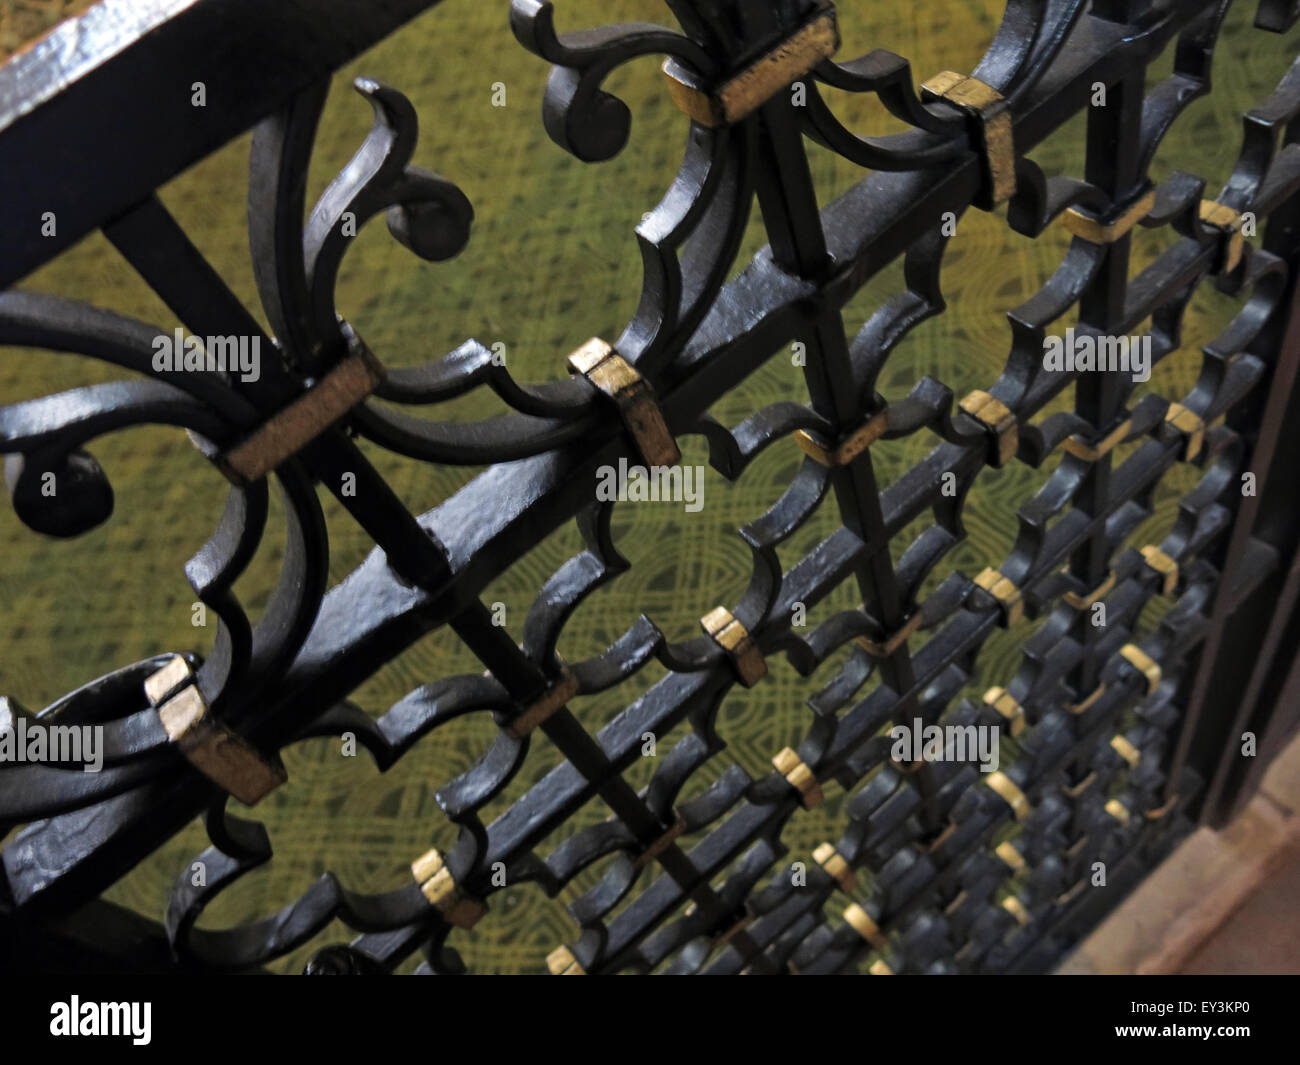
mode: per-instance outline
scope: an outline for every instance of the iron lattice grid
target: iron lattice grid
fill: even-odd
[[[501,729],[479,762],[438,793],[459,842],[398,892],[359,897],[328,875],[274,918],[224,931],[196,929],[197,916],[228,884],[271,857],[262,827],[229,813],[229,796],[184,759],[143,689],[169,655],[134,664],[63,698],[39,715],[57,723],[103,723],[110,753],[103,773],[17,765],[0,772],[0,818],[24,827],[4,848],[5,927],[65,934],[76,913],[101,920],[94,950],[112,955],[129,929],[128,964],[248,970],[284,955],[339,918],[360,935],[316,955],[314,971],[388,971],[422,949],[421,971],[457,971],[453,933],[498,889],[493,868],[556,894],[584,873],[595,883],[569,908],[582,932],[550,962],[564,972],[996,972],[1047,968],[1099,912],[1086,887],[1097,860],[1131,883],[1183,833],[1196,786],[1197,657],[1224,606],[1220,574],[1231,567],[1240,604],[1279,562],[1233,539],[1241,473],[1259,453],[1265,393],[1282,382],[1300,168],[1289,127],[1300,106],[1294,74],[1251,114],[1237,168],[1215,203],[1258,218],[1261,245],[1240,247],[1230,225],[1203,218],[1204,181],[1179,172],[1153,190],[1146,174],[1159,143],[1184,107],[1204,92],[1225,3],[1012,2],[993,45],[971,76],[996,91],[975,113],[916,93],[908,62],[887,52],[818,62],[798,108],[783,81],[745,117],[697,115],[677,181],[637,229],[646,272],[640,308],[612,346],[651,385],[670,432],[704,436],[715,470],[733,480],[765,449],[802,430],[829,449],[863,431],[887,441],[931,431],[942,442],[882,492],[869,446],[839,466],[807,458],[777,504],[739,531],[753,555],[752,581],[730,611],[763,657],[783,655],[805,677],[838,652],[845,661],[811,698],[807,732],[778,770],[756,779],[736,764],[712,773],[725,742],[714,726],[720,702],[756,665],[708,636],[673,643],[644,615],[602,655],[565,665],[555,651],[567,618],[589,593],[627,569],[609,534],[613,505],[592,502],[596,468],[641,456],[618,407],[584,379],[521,386],[475,341],[423,369],[387,371],[374,395],[397,405],[437,402],[486,386],[515,412],[483,423],[428,422],[367,401],[274,466],[291,522],[282,584],[256,627],[229,591],[267,520],[267,476],[234,477],[226,515],[186,575],[223,627],[214,655],[190,665],[208,715],[268,755],[304,737],[356,733],[382,769],[456,715],[490,711]],[[452,183],[411,166],[416,114],[395,89],[361,82],[377,121],[303,226],[305,173],[330,69],[432,3],[409,0],[364,13],[324,0],[272,15],[235,0],[204,0],[114,24],[112,2],[85,16],[91,66],[47,95],[49,54],[35,48],[0,72],[5,152],[40,146],[42,107],[67,103],[88,132],[133,145],[134,126],[95,134],[95,91],[168,63],[160,38],[191,39],[218,18],[285,55],[209,76],[231,84],[229,125],[154,151],[63,208],[60,240],[43,244],[12,225],[2,283],[14,282],[82,233],[98,226],[195,336],[264,335],[152,192],[163,178],[258,120],[249,177],[252,265],[278,351],[258,382],[151,370],[153,329],[82,304],[11,288],[0,297],[0,343],[82,352],[144,375],[0,410],[2,450],[24,456],[10,489],[18,515],[40,532],[71,536],[105,519],[112,500],[84,442],[145,421],[187,427],[219,464],[339,365],[366,365],[364,341],[335,313],[333,287],[347,241],[343,221],[388,211],[392,233],[425,259],[452,257],[469,234],[470,204]],[[1033,238],[1073,207],[1104,221],[1134,213],[1180,238],[1131,280],[1128,237],[1075,239],[1047,286],[1011,314],[1013,343],[983,420],[930,377],[886,409],[875,385],[889,355],[914,325],[942,311],[943,218],[1005,202],[1012,230]],[[510,20],[520,42],[555,68],[543,112],[552,139],[586,162],[618,153],[631,116],[599,87],[609,71],[648,52],[668,56],[697,104],[754,59],[774,54],[830,8],[805,1],[669,0],[682,32],[640,27],[557,35],[550,3],[515,0]],[[1130,380],[1043,369],[1045,330],[1076,306],[1081,330],[1125,336],[1147,321],[1156,360],[1178,349],[1181,314],[1208,278],[1242,310],[1204,354],[1200,379],[1179,410],[1152,394],[1129,408]],[[962,536],[961,501],[983,469],[1012,461],[1040,467],[1061,446],[1069,452],[1017,514],[1020,535],[990,581],[938,568]],[[176,880],[163,929],[148,928],[95,897],[198,814],[208,825],[207,884]],[[421,636],[447,625],[488,670],[422,685],[376,722],[339,699]],[[919,717],[928,723],[997,725],[1017,735],[995,784],[969,763],[893,764],[887,727]],[[492,622],[481,591],[544,536],[575,520],[587,545],[541,588],[518,646]],[[1148,513],[1153,487],[1180,461],[1201,471],[1159,549],[1177,564],[1175,600],[1151,635],[1134,645],[1138,616],[1167,586],[1157,560],[1124,544]],[[433,511],[412,516],[356,447],[352,434],[419,461],[489,468]],[[806,346],[807,403],[779,402],[728,428],[707,412],[740,381],[797,340]],[[1021,610],[1038,625],[1006,690],[1023,722],[963,697],[986,639]],[[327,591],[318,483],[331,489],[379,547],[346,581]],[[827,786],[844,788],[842,833],[795,880],[781,833]],[[891,138],[858,138],[839,123],[817,84],[876,96],[912,129]],[[1027,153],[1083,109],[1088,109],[1085,177],[1046,179]],[[563,759],[490,825],[478,815],[521,771],[533,720]],[[908,288],[849,338],[841,309],[870,278],[901,256]],[[616,688],[657,659],[667,674],[595,734],[581,723],[582,697]],[[819,205],[808,168],[805,136],[870,171],[839,200]],[[841,527],[788,569],[776,551],[832,497]],[[6,223],[34,207],[33,174],[53,185],[65,161],[32,152],[44,165],[6,176]],[[623,779],[649,733],[662,736],[690,726],[640,791]],[[803,632],[790,621],[849,584],[865,603]],[[537,849],[597,796],[615,816],[570,836],[543,859]],[[771,244],[727,281],[755,201]],[[1265,0],[1256,24],[1275,33],[1294,24],[1296,8]],[[55,507],[39,493],[39,474],[54,469],[76,487]],[[927,512],[933,520],[894,565],[889,542]],[[1145,94],[1146,67],[1172,46],[1175,73]],[[1076,410],[1031,420],[1072,384]],[[329,24],[330,47],[292,30]],[[1097,589],[1108,623],[1088,621]],[[1098,82],[1109,103],[1088,108]]]

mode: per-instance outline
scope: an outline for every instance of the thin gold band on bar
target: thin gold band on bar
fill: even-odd
[[[1156,202],[1156,191],[1153,187],[1109,221],[1103,222],[1073,206],[1061,215],[1061,223],[1072,234],[1093,244],[1101,245],[1113,243],[1129,233],[1133,227],[1150,213]]]
[[[700,619],[701,628],[725,651],[741,683],[747,687],[753,687],[767,672],[767,667],[762,653],[741,622],[734,617],[728,609],[719,606]]]
[[[625,425],[632,436],[641,457],[648,467],[673,466],[680,462],[680,451],[669,429],[652,387],[635,368],[602,339],[595,336],[569,355],[567,361],[570,370],[584,377],[601,392],[615,402]]]
[[[244,440],[216,458],[216,465],[232,483],[242,486],[259,480],[300,451],[351,410],[366,399],[384,379],[383,366],[362,344],[327,372],[315,385],[265,422]]]
[[[1016,188],[1015,157],[1012,120],[1003,96],[991,86],[976,78],[949,71],[944,71],[925,81],[921,87],[922,100],[941,99],[959,108],[979,122],[986,174],[988,181],[990,206],[996,206],[1011,198]]]
[[[247,806],[253,806],[287,780],[287,773],[279,757],[266,757],[247,740],[213,717],[189,666],[181,656],[176,655],[144,682],[146,695],[171,741],[194,767],[229,794]]]
[[[888,408],[872,416],[869,420],[834,446],[826,446],[806,430],[795,430],[794,437],[797,445],[810,457],[824,466],[835,467],[846,465],[865,451],[886,432],[888,425]]]
[[[729,78],[716,89],[710,89],[676,59],[666,60],[662,69],[668,84],[670,96],[678,108],[694,121],[707,127],[718,127],[738,122],[752,114],[793,82],[807,73],[838,50],[840,43],[836,12],[833,4],[825,3],[792,35]]]
[[[412,874],[428,902],[439,909],[451,925],[466,929],[471,928],[489,911],[486,903],[467,894],[457,885],[440,852],[435,849],[431,849],[411,863]]]

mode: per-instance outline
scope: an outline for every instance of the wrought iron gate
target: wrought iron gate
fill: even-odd
[[[514,0],[509,23],[522,47],[553,67],[542,115],[551,139],[585,162],[621,151],[634,116],[601,86],[626,61],[657,54],[688,141],[677,178],[636,230],[645,270],[640,306],[621,332],[571,354],[569,379],[527,386],[475,340],[422,368],[393,370],[335,310],[334,284],[354,227],[384,211],[394,237],[426,260],[452,258],[467,240],[473,210],[453,182],[412,165],[417,116],[397,88],[358,82],[376,116],[371,134],[304,220],[308,163],[330,73],[433,1],[108,0],[0,68],[0,285],[9,286],[98,228],[196,337],[254,337],[268,356],[256,381],[216,369],[155,368],[157,329],[78,302],[10,287],[0,296],[0,344],[76,352],[137,372],[138,377],[0,408],[0,443],[14,510],[36,533],[72,538],[109,517],[113,491],[86,446],[102,435],[146,422],[181,427],[231,484],[225,514],[186,575],[222,629],[213,655],[161,654],[91,682],[35,715],[4,699],[3,727],[102,725],[105,768],[92,774],[71,763],[0,765],[4,844],[0,934],[29,964],[128,969],[253,969],[288,954],[339,918],[357,935],[314,954],[309,972],[387,972],[422,951],[421,972],[458,972],[457,937],[492,914],[501,885],[536,882],[553,896],[578,881],[573,935],[546,959],[551,972],[1002,972],[1046,970],[1198,820],[1226,819],[1296,720],[1300,529],[1282,458],[1300,447],[1293,278],[1300,263],[1300,75],[1295,67],[1246,119],[1238,166],[1217,195],[1186,172],[1154,185],[1147,173],[1162,138],[1189,103],[1210,90],[1211,56],[1228,0],[1011,0],[992,46],[973,71],[928,73],[918,96],[907,60],[886,51],[840,56],[835,6],[813,0],[667,0],[679,29],[635,25],[560,34],[551,2]],[[410,883],[382,896],[350,893],[329,873],[277,916],[222,931],[196,927],[200,913],[231,883],[272,857],[266,832],[230,807],[290,786],[276,752],[305,737],[354,735],[384,769],[464,714],[490,715],[497,729],[474,766],[441,786],[437,803],[460,832],[453,849],[412,855]],[[599,468],[674,466],[687,436],[704,437],[713,469],[734,480],[768,447],[801,447],[805,456],[777,503],[739,531],[753,558],[749,586],[736,603],[700,602],[701,635],[674,641],[644,615],[595,657],[566,663],[556,651],[567,619],[592,592],[626,572],[597,483]],[[878,379],[913,326],[945,310],[939,271],[951,231],[969,208],[997,212],[1027,238],[1063,224],[1074,237],[1047,286],[1013,312],[1004,372],[964,396],[928,376],[886,403]],[[255,125],[248,193],[252,264],[274,341],[235,297],[154,193],[169,177]],[[1237,301],[1236,317],[1204,352],[1196,387],[1176,400],[1136,391],[1130,374],[1048,367],[1044,338],[1076,309],[1075,337],[1147,336],[1156,362],[1177,351],[1186,304],[1205,283]],[[718,707],[734,686],[757,686],[780,658],[810,680],[806,728],[760,775],[719,762]],[[1040,472],[1009,554],[970,574],[951,566],[967,494],[984,471],[1014,463]],[[429,679],[375,721],[344,697],[422,635],[446,626],[486,671]],[[158,924],[99,898],[103,890],[199,815],[210,837],[201,879],[182,869]],[[587,546],[544,582],[517,642],[492,617],[482,591],[542,538],[575,521]],[[421,462],[487,468],[432,511],[412,515],[365,457],[355,437]],[[891,726],[914,723],[1000,729],[1004,755],[995,773],[967,760],[895,759]],[[282,492],[289,530],[280,586],[256,625],[230,590],[263,537],[272,478]],[[740,381],[797,344],[808,393],[724,425],[708,411]],[[333,493],[377,545],[366,562],[331,589],[317,484]],[[1046,177],[1029,155],[1074,115],[1088,112],[1084,175]],[[1176,522],[1158,543],[1130,543],[1160,482],[1176,467],[1193,470]],[[870,278],[901,256],[907,287],[850,337],[842,309]],[[831,90],[875,95],[906,132],[861,138],[836,118]],[[402,410],[483,389],[496,393],[512,413],[482,422],[428,420]],[[807,159],[808,140],[861,166],[863,179],[833,202],[819,202]],[[665,674],[599,729],[583,717],[584,698],[619,688],[656,661]],[[787,823],[833,799],[838,832],[808,855],[782,844]],[[915,433],[936,438],[925,459],[882,489],[876,455]],[[1015,675],[985,676],[978,659],[989,637],[1008,626],[1025,635]],[[835,531],[793,562],[779,552],[820,507],[837,515]],[[1155,261],[1130,278],[1130,243],[1137,225],[1171,234]],[[627,778],[647,742],[685,727],[640,788]],[[223,105],[197,124],[174,85],[201,81]],[[769,244],[736,273],[743,231],[756,203]],[[1300,5],[1262,0],[1256,33],[1289,30]],[[482,813],[540,758],[549,769],[492,820]],[[546,848],[585,806],[603,802],[612,815]],[[861,606],[804,620],[846,586]],[[1172,49],[1173,73],[1148,91],[1147,68]],[[928,522],[895,563],[889,545],[920,518]],[[1239,756],[1243,731],[1260,737],[1255,759]],[[1074,407],[1037,417],[1072,386]],[[1098,862],[1108,870],[1109,891],[1091,891]]]

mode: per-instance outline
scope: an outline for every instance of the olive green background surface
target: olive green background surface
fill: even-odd
[[[680,161],[689,124],[670,102],[653,56],[621,68],[606,83],[633,111],[632,141],[615,161],[580,164],[548,140],[539,117],[548,66],[519,47],[508,30],[506,0],[448,0],[350,65],[336,78],[318,140],[308,188],[313,199],[356,149],[370,125],[370,108],[348,85],[365,74],[408,94],[422,122],[415,162],[460,184],[477,212],[468,249],[448,264],[424,264],[395,242],[378,219],[363,230],[342,263],[337,305],[386,365],[407,367],[437,358],[468,338],[505,345],[511,373],[524,382],[561,377],[566,353],[593,335],[617,337],[640,297],[641,269],[632,230],[669,187]],[[177,430],[147,427],[111,435],[90,446],[116,489],[116,511],[106,524],[71,542],[32,534],[0,503],[0,691],[35,710],[97,675],[164,650],[208,651],[216,628],[194,628],[183,564],[208,538],[224,506],[226,483]],[[267,825],[276,858],[224,893],[200,922],[215,928],[273,913],[329,869],[354,891],[387,891],[410,878],[409,862],[432,845],[447,849],[456,836],[434,802],[435,791],[482,756],[494,734],[490,719],[475,714],[446,724],[381,776],[364,753],[344,758],[337,740],[304,742],[284,752],[291,781],[251,813]],[[644,611],[672,638],[691,636],[708,608],[735,602],[750,577],[750,554],[734,531],[776,501],[800,461],[793,444],[771,447],[733,486],[708,468],[701,513],[664,503],[616,508],[616,540],[633,568],[586,601],[565,630],[559,649],[570,662],[601,652]],[[963,215],[943,263],[947,312],[912,331],[892,356],[879,388],[894,401],[928,373],[960,395],[995,381],[1010,345],[1006,312],[1035,293],[1061,261],[1069,237],[1057,226],[1034,242],[1010,232],[1003,211]],[[1184,168],[1206,178],[1211,195],[1227,180],[1240,145],[1242,113],[1268,96],[1296,52],[1297,33],[1277,36],[1252,29],[1254,5],[1239,3],[1227,19],[1214,64],[1215,92],[1187,109],[1156,159],[1155,179]],[[988,0],[923,0],[917,3],[843,1],[839,6],[845,59],[882,47],[909,57],[917,82],[942,69],[971,70],[995,33],[1001,5]],[[262,318],[250,270],[245,214],[249,136],[244,136],[162,188],[161,198],[247,306]],[[779,658],[763,685],[728,696],[718,721],[729,748],[695,776],[688,799],[735,760],[757,775],[808,727],[805,699],[843,664],[844,650],[806,681]],[[473,971],[540,971],[547,952],[576,933],[562,904],[604,869],[599,865],[553,901],[534,885],[511,886],[493,896],[489,918],[451,939]],[[23,286],[80,298],[172,331],[179,323],[98,233],[23,282]],[[967,539],[946,558],[927,588],[955,568],[971,576],[1005,558],[1015,536],[1015,513],[1055,468],[1055,457],[1038,472],[1018,464],[982,473],[965,508]],[[420,683],[483,669],[447,631],[425,637],[352,694],[356,703],[376,716]],[[0,404],[124,376],[87,358],[0,347]],[[1185,317],[1184,346],[1137,389],[1181,399],[1196,378],[1200,351],[1240,305],[1202,285]],[[545,579],[581,546],[572,523],[531,551],[487,590],[484,602],[505,604],[508,628],[518,640],[527,609]],[[197,821],[109,891],[107,897],[161,920],[167,886],[207,844]],[[362,448],[415,513],[436,505],[479,471],[414,463],[362,443]],[[712,411],[728,425],[768,402],[805,395],[800,369],[779,351]],[[619,21],[673,21],[658,0],[559,0],[556,20],[563,31]],[[255,619],[266,604],[282,557],[284,518],[275,505],[259,556],[235,589]],[[0,4],[0,48],[11,52],[77,5],[23,1]],[[334,584],[356,566],[374,545],[324,490]],[[832,785],[825,807],[793,818],[783,838],[796,858],[835,835],[844,793]],[[1031,154],[1047,174],[1082,174],[1084,118],[1079,115]],[[654,664],[616,690],[571,704],[584,725],[596,730],[664,673]],[[972,694],[1010,679],[1019,663],[1015,645],[1034,629],[1028,621],[989,641]],[[1196,472],[1179,466],[1158,491],[1155,513],[1130,542],[1160,542]],[[891,483],[938,441],[928,431],[871,449],[882,486]],[[826,90],[849,127],[874,134],[902,128],[873,100]],[[854,298],[845,314],[850,334],[903,285],[896,261]],[[856,167],[809,144],[818,191],[825,203],[864,176]],[[556,752],[540,737],[515,784],[484,813],[488,820],[555,764]],[[477,419],[503,409],[494,398],[477,394],[421,413],[435,418]],[[787,565],[836,526],[831,502],[780,552]],[[1134,274],[1174,240],[1172,232],[1137,230]],[[350,935],[338,924],[273,967],[297,972],[314,948]],[[596,800],[548,840],[541,853],[609,812]],[[808,616],[809,624],[857,603],[847,585]],[[755,207],[737,270],[766,242]],[[703,441],[686,437],[684,462],[705,463]],[[637,787],[648,781],[655,760],[647,757],[628,774]],[[895,560],[924,524],[919,522],[891,544]],[[1148,629],[1169,604],[1158,600],[1143,618]],[[1169,54],[1151,70],[1152,82],[1170,72]],[[506,107],[492,106],[495,83],[505,87]],[[95,159],[85,159],[85,181],[95,181]],[[659,738],[660,755],[681,733]],[[1050,410],[1073,403],[1067,391]]]

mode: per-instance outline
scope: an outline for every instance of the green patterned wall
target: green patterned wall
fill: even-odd
[[[631,143],[618,159],[596,166],[578,163],[547,140],[538,115],[548,68],[512,40],[505,0],[449,0],[352,64],[336,79],[310,175],[313,196],[345,162],[369,128],[370,108],[347,87],[358,74],[383,80],[410,96],[423,122],[416,162],[459,183],[476,207],[469,248],[454,262],[428,265],[414,258],[376,222],[362,232],[343,263],[337,305],[390,367],[427,362],[470,337],[504,344],[515,378],[535,381],[564,375],[564,354],[592,335],[616,336],[638,301],[641,269],[631,230],[674,178],[686,135],[686,121],[669,101],[653,57],[629,65],[609,80],[635,115]],[[163,650],[208,650],[214,629],[194,629],[183,565],[209,535],[224,503],[224,482],[178,431],[148,428],[119,433],[92,445],[118,492],[116,513],[104,526],[70,543],[41,538],[0,505],[0,604],[6,624],[0,655],[0,691],[35,709],[97,675]],[[337,741],[306,742],[284,752],[291,781],[257,808],[275,844],[275,860],[226,892],[201,922],[211,928],[272,913],[329,868],[356,891],[385,891],[409,879],[408,862],[431,845],[447,848],[455,836],[434,802],[435,790],[486,751],[494,727],[473,714],[446,725],[381,776],[365,756],[342,758]],[[588,599],[570,624],[559,650],[571,661],[600,651],[644,611],[674,639],[694,634],[699,617],[717,603],[733,603],[749,580],[749,554],[734,530],[773,503],[797,466],[794,445],[772,448],[733,486],[709,469],[700,514],[667,504],[619,508],[615,534],[632,570]],[[1032,295],[1057,267],[1068,240],[1061,231],[1030,242],[1006,228],[1004,211],[964,215],[943,264],[947,313],[917,328],[894,353],[879,386],[893,400],[929,373],[960,394],[995,380],[1010,344],[1006,312]],[[1243,112],[1264,98],[1284,72],[1298,39],[1252,30],[1253,5],[1237,4],[1219,41],[1213,99],[1197,101],[1180,120],[1154,164],[1157,181],[1179,167],[1200,174],[1214,193],[1234,165]],[[909,57],[917,80],[941,69],[971,70],[993,36],[1002,5],[988,0],[841,1],[844,58],[881,46]],[[162,199],[248,307],[258,309],[248,258],[243,197],[250,140],[245,136],[161,189]],[[528,884],[495,895],[489,919],[451,939],[473,971],[538,971],[548,950],[574,936],[563,902]],[[701,776],[713,777],[733,758],[755,774],[806,726],[809,684],[780,659],[767,683],[729,695],[718,722],[729,746]],[[171,330],[179,323],[97,234],[24,282],[30,288],[73,295]],[[1038,473],[1018,464],[980,476],[966,512],[967,539],[944,562],[971,575],[1004,559],[1014,536],[1016,510],[1039,486],[1056,459]],[[376,716],[415,686],[451,673],[482,671],[447,632],[423,639],[353,694],[357,704]],[[0,348],[0,404],[121,376],[117,369],[50,352]],[[167,885],[207,843],[197,822],[114,887],[108,897],[161,919]],[[571,526],[543,542],[485,592],[485,602],[502,602],[516,639],[529,603],[546,577],[581,546]],[[1234,305],[1203,285],[1186,318],[1185,346],[1139,388],[1181,397],[1196,377],[1200,347],[1221,329]],[[436,505],[477,472],[417,464],[362,446],[413,511]],[[803,392],[800,370],[778,353],[713,410],[728,425],[763,404]],[[671,18],[658,0],[560,0],[560,28]],[[261,553],[235,590],[254,612],[265,604],[279,567],[283,516],[274,512]],[[372,543],[327,493],[321,493],[331,532],[333,583],[363,559]],[[0,47],[9,51],[45,28],[69,4],[12,2],[0,5]],[[831,837],[844,795],[832,785],[825,806],[792,821],[784,838],[796,853]],[[1032,153],[1046,173],[1081,173],[1083,127],[1080,117]],[[596,729],[661,674],[653,665],[623,687],[573,704],[583,722]],[[873,447],[881,484],[890,483],[937,441],[925,433]],[[1182,469],[1166,483],[1135,543],[1160,542],[1191,479]],[[988,644],[979,689],[1011,678],[1027,622]],[[851,333],[902,284],[897,262],[883,269],[846,309]],[[899,128],[874,102],[827,90],[850,127],[873,134]],[[811,145],[817,187],[828,200],[862,177],[853,166]],[[520,778],[487,813],[497,812],[554,764],[555,753],[543,738],[535,744]],[[831,530],[833,504],[781,551],[789,561]],[[430,416],[475,419],[497,408],[476,394]],[[1170,237],[1137,231],[1133,271],[1155,258]],[[275,967],[296,972],[318,944],[348,937],[337,925]],[[808,616],[810,623],[855,603],[846,590]],[[607,815],[597,800],[553,840]],[[741,262],[765,243],[756,209]],[[687,437],[683,461],[705,463],[703,441]],[[843,661],[835,655],[811,680],[820,687]],[[506,86],[506,107],[491,106],[495,82]],[[648,758],[631,775],[639,787],[653,768]],[[891,545],[896,559],[919,526]]]

